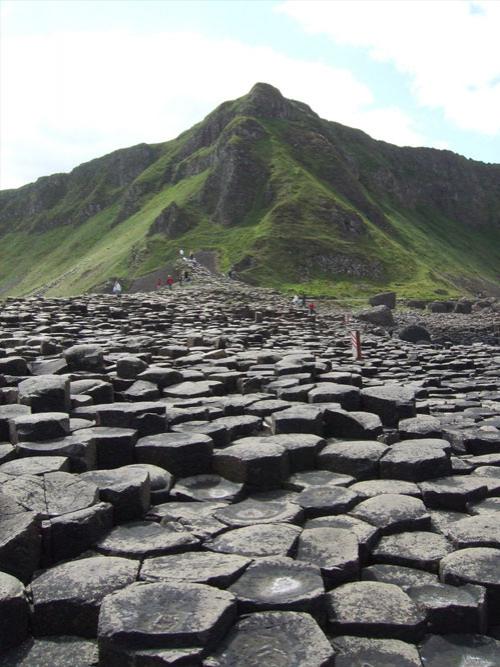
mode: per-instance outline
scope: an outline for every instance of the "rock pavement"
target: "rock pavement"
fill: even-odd
[[[0,666],[118,666],[183,665],[194,666],[381,667],[500,666],[500,350],[491,333],[470,343],[467,332],[457,340],[458,319],[474,317],[474,309],[431,313],[426,331],[392,335],[386,327],[423,325],[383,303],[376,303],[378,321],[353,324],[362,331],[363,359],[353,360],[342,311],[326,306],[314,317],[274,291],[245,286],[198,270],[191,284],[151,294],[89,295],[65,299],[7,299],[0,312]],[[447,321],[453,322],[453,336],[443,333]]]

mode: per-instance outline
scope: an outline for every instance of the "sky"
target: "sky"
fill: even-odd
[[[140,142],[157,143],[171,139],[201,120],[219,103],[245,95],[258,80],[277,86],[285,96],[305,102],[322,117],[364,130],[375,138],[403,146],[426,146],[451,150],[472,159],[500,163],[500,0],[470,2],[463,0],[334,0],[51,0],[0,0],[0,188],[15,188],[49,174],[69,171],[80,163]]]

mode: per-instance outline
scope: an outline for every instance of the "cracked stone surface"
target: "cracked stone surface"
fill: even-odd
[[[431,341],[416,345],[359,320],[364,359],[353,361],[341,308],[325,301],[314,318],[279,294],[215,276],[197,265],[191,283],[151,294],[87,295],[71,298],[7,299],[0,306],[0,663],[35,667],[151,667],[155,665],[278,667],[459,667],[497,667],[500,663],[500,349],[494,335],[478,325],[481,314],[392,312],[399,329],[424,317]]]

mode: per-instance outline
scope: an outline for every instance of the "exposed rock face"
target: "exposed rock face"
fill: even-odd
[[[163,234],[169,238],[174,239],[188,231],[193,223],[186,211],[182,209],[174,202],[163,210],[160,214],[154,221],[150,228],[148,234]]]
[[[226,128],[217,142],[214,159],[214,168],[208,179],[201,195],[201,202],[213,216],[215,221],[227,226],[241,223],[258,202],[258,196],[269,176],[265,163],[257,157],[253,148],[254,144],[265,136],[266,132],[260,123],[248,118]]]

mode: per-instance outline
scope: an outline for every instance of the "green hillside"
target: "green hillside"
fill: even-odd
[[[498,289],[500,260],[500,165],[483,165],[444,150],[399,148],[372,139],[362,132],[322,120],[304,104],[284,99],[278,91],[267,84],[257,84],[247,96],[220,106],[202,122],[171,142],[152,146],[143,145],[121,150],[78,167],[69,174],[52,175],[20,189],[0,192],[0,296],[29,294],[44,285],[48,295],[71,295],[90,290],[117,276],[127,284],[176,260],[180,248],[215,251],[221,271],[234,266],[244,281],[319,295],[359,296],[391,287],[401,295],[431,297],[437,294]]]

